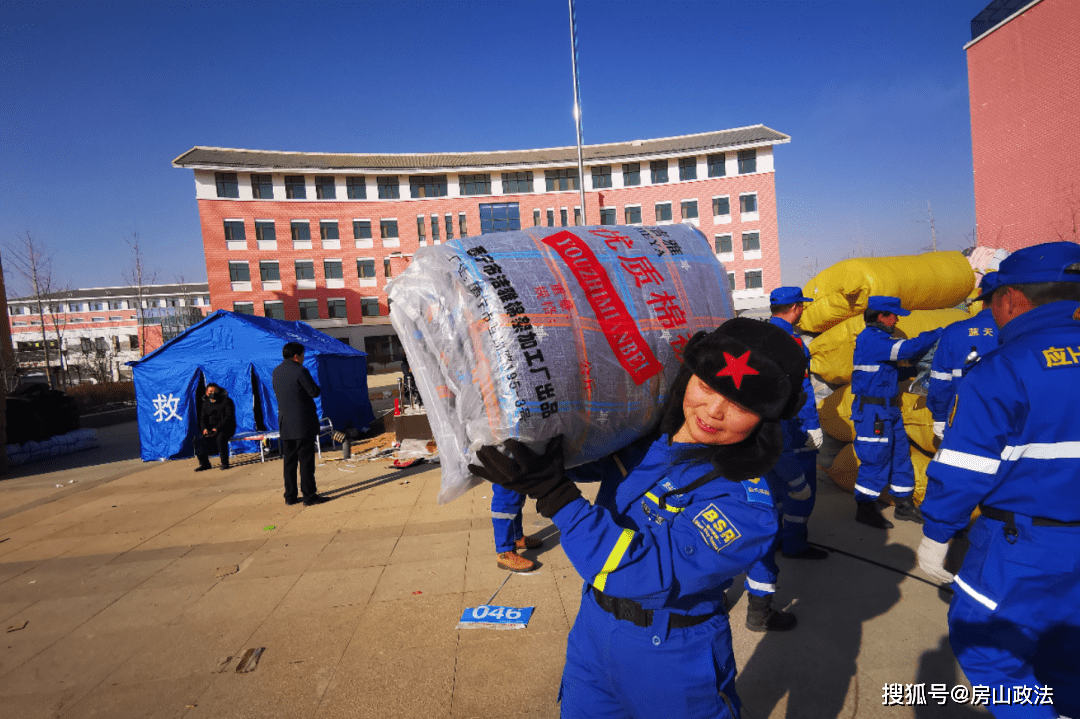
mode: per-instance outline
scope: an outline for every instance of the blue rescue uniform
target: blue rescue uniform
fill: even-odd
[[[853,393],[852,418],[856,433],[854,447],[860,466],[855,487],[856,501],[873,502],[889,484],[892,496],[899,498],[909,497],[915,488],[914,472],[909,453],[909,445],[900,408],[896,399],[898,392],[898,361],[918,358],[940,338],[941,329],[930,330],[910,339],[895,338],[883,329],[870,325],[857,336],[853,357],[853,369],[851,387]]]
[[[955,592],[949,612],[950,639],[955,655],[972,685],[1009,688],[1013,703],[989,706],[995,717],[1047,718],[1080,714],[1080,415],[1080,302],[1061,301],[1034,308],[1010,321],[1000,332],[1001,347],[982,359],[969,373],[958,393],[943,443],[928,469],[929,482],[923,507],[925,536],[944,543],[967,526],[972,509],[981,505],[982,513],[969,532],[970,547],[954,583]],[[1026,702],[1051,685],[1054,706]]]
[[[945,422],[961,380],[973,364],[967,359],[973,351],[980,358],[998,347],[998,330],[989,307],[968,320],[949,325],[943,331],[932,361],[927,406],[936,422]]]
[[[627,448],[618,454],[567,472],[575,481],[602,480],[595,504],[579,497],[560,509],[552,519],[561,531],[561,544],[578,573],[585,578],[581,606],[569,638],[561,692],[563,718],[738,717],[740,704],[733,685],[736,672],[724,595],[734,578],[773,550],[779,527],[774,498],[762,478],[738,483],[719,477],[681,494],[663,494],[686,487],[714,471],[711,465],[681,461],[684,444],[669,445],[665,435],[648,446]]]
[[[528,497],[524,495],[493,483],[492,487],[491,513],[497,554],[514,550],[516,540],[524,536],[523,527],[523,507]]]

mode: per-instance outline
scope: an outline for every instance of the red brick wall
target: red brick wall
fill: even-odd
[[[522,228],[533,226],[533,209],[541,210],[541,224],[546,225],[546,210],[554,207],[556,225],[560,224],[559,209],[566,207],[572,224],[574,206],[581,202],[578,192],[546,193],[390,201],[251,201],[199,199],[199,207],[212,308],[232,310],[234,302],[253,302],[256,314],[263,315],[263,301],[282,300],[287,320],[299,319],[298,299],[320,299],[320,318],[326,318],[326,299],[345,297],[349,324],[362,324],[361,297],[377,297],[382,315],[387,315],[383,259],[396,252],[411,256],[419,247],[416,216],[424,213],[426,240],[432,242],[431,215],[437,213],[440,219],[440,240],[446,241],[444,215],[453,213],[455,238],[459,237],[458,212],[465,212],[469,236],[480,235],[479,204],[494,202],[518,202]],[[744,289],[743,270],[762,268],[765,292],[781,283],[773,173],[768,173],[586,192],[587,223],[599,224],[601,205],[617,207],[617,222],[622,223],[625,204],[641,204],[643,225],[655,224],[654,205],[660,201],[671,201],[673,222],[681,221],[680,201],[690,199],[698,200],[699,226],[711,243],[714,234],[731,232],[736,259],[727,269],[736,273],[736,289]],[[244,219],[247,250],[227,250],[222,221],[226,219]],[[248,262],[253,289],[249,292],[232,292],[227,263],[240,260]],[[281,277],[281,291],[261,290],[259,260],[278,260]],[[313,259],[317,289],[296,289],[293,262],[297,259]],[[258,251],[254,220],[274,220],[278,250]],[[327,258],[341,258],[343,266],[344,289],[326,289],[322,261]],[[293,250],[290,231],[291,220],[310,220],[312,249]],[[739,222],[739,192],[758,192],[759,221]],[[713,227],[712,198],[715,194],[731,196],[732,223]],[[762,259],[742,260],[741,231],[760,230]],[[319,237],[319,221],[337,219],[341,249],[323,249]],[[356,257],[374,257],[377,287],[358,287]],[[353,218],[371,220],[373,248],[356,249],[352,225]],[[384,248],[378,232],[380,218],[397,218],[400,246]],[[391,258],[392,272],[395,277],[407,266],[408,258]],[[534,181],[543,189],[543,174]]]
[[[970,46],[967,51],[971,113],[975,198],[979,245],[1012,250],[1046,241],[1064,239],[1076,241],[1075,223],[1080,221],[1080,41],[1080,4],[1074,0],[1043,0]]]

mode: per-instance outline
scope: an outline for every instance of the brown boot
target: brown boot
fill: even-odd
[[[514,551],[506,551],[498,554],[498,560],[497,564],[499,568],[513,572],[523,573],[532,571],[537,567],[535,562],[519,555]]]
[[[516,540],[515,545],[515,549],[529,549],[529,550],[541,548],[543,545],[543,540],[538,537],[532,536],[525,536]]]

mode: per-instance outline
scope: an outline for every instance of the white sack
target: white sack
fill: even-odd
[[[680,224],[660,227],[598,227],[540,228],[489,234],[420,248],[407,269],[390,283],[391,321],[404,346],[421,393],[442,461],[441,503],[452,500],[478,481],[466,468],[482,445],[496,445],[513,436],[541,451],[549,438],[563,433],[567,467],[604,457],[642,434],[654,420],[679,367],[678,351],[697,330],[711,330],[735,315],[726,273],[705,237],[694,227]]]

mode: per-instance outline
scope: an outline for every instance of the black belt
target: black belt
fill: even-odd
[[[860,410],[863,404],[869,404],[883,406],[890,406],[895,407],[899,406],[895,399],[891,398],[882,398],[859,395],[855,395],[859,403]]]
[[[600,608],[621,620],[628,621],[642,628],[651,626],[653,621],[653,610],[643,608],[640,603],[633,600],[606,595],[595,587],[591,587],[594,598]],[[711,619],[714,615],[686,615],[671,613],[669,617],[669,628],[685,628],[695,626]]]
[[[1010,543],[1015,543],[1018,532],[1015,521],[1017,515],[1013,512],[979,504],[982,515],[990,519],[1005,523],[1004,533]],[[1062,521],[1040,517],[1031,517],[1033,526],[1052,527],[1080,527],[1080,521]]]

